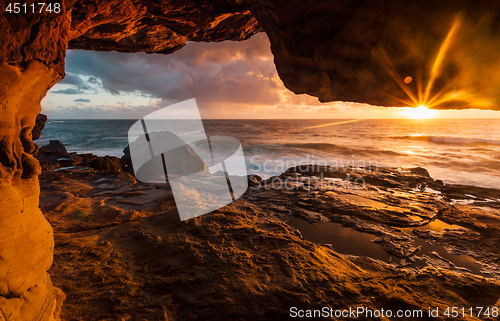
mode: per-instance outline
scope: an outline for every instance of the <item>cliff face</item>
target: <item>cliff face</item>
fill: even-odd
[[[36,116],[40,111],[40,101],[53,84],[63,78],[64,57],[70,24],[69,11],[58,15],[36,15],[30,16],[1,14],[0,21],[3,32],[0,48],[1,53],[0,78],[0,197],[0,320],[54,320],[57,316],[63,297],[62,291],[53,287],[47,271],[51,264],[54,243],[52,229],[38,208],[39,190],[38,176],[41,172],[39,164],[32,155],[39,148],[32,142],[31,131],[34,125]]]

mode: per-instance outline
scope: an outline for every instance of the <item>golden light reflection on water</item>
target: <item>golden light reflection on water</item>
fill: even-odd
[[[362,121],[365,119],[353,119],[355,120],[339,121],[329,123],[316,125],[312,126],[303,127],[291,129],[282,130],[274,132],[277,134],[293,132],[305,130],[314,129],[318,128],[325,127],[340,125],[356,122]]]
[[[354,119],[356,120],[351,120],[345,121],[335,122],[324,124],[317,125],[313,126],[305,127],[297,129],[298,130],[303,130],[319,128],[324,127],[339,125],[362,121],[364,119]]]
[[[461,228],[460,226],[452,224],[449,224],[439,220],[435,220],[426,225],[426,226],[429,230],[440,232],[445,230],[446,229],[454,229]]]

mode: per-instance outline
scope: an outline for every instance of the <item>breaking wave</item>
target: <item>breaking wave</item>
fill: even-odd
[[[422,141],[426,141],[441,144],[457,144],[478,145],[500,145],[500,140],[476,138],[454,137],[444,136],[399,136],[395,138],[404,139],[417,140]]]

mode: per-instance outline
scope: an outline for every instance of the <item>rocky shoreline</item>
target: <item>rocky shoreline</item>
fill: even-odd
[[[55,237],[54,262],[50,271],[54,285],[62,289],[67,297],[62,310],[62,319],[81,320],[95,319],[216,320],[287,320],[291,306],[302,308],[366,306],[375,309],[422,309],[451,306],[500,306],[500,262],[498,257],[500,232],[500,191],[470,186],[450,185],[434,180],[424,168],[381,168],[365,171],[352,168],[342,171],[323,166],[308,165],[291,168],[281,175],[264,180],[257,176],[249,176],[249,190],[232,204],[210,214],[180,222],[169,184],[143,184],[123,170],[118,158],[68,153],[55,141],[52,148],[42,147],[37,155],[43,169],[40,179],[40,208],[53,228]],[[360,255],[339,252],[338,243],[328,243],[328,231],[342,231],[344,242],[354,242],[361,236],[367,236],[365,243],[360,242]],[[380,258],[373,258],[372,248],[380,250]]]

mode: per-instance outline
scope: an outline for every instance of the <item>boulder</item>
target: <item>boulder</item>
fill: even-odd
[[[431,177],[427,169],[420,167],[416,167],[414,168],[410,168],[409,171],[414,174],[419,176],[426,177]]]
[[[57,140],[50,140],[48,145],[45,145],[40,148],[40,152],[48,153],[53,154],[58,154],[67,155],[68,153],[64,145],[64,144]]]
[[[123,171],[128,173],[134,176],[135,175],[134,172],[131,158],[130,153],[130,148],[128,144],[123,150],[124,155],[120,158],[120,164]]]
[[[98,157],[95,159],[91,160],[88,164],[88,166],[96,170],[106,171],[113,172],[120,172],[121,170],[120,160],[118,157],[110,156],[106,156],[102,157]]]
[[[261,183],[262,179],[261,176],[260,176],[256,174],[251,174],[247,176],[248,184],[250,186],[257,186]]]
[[[154,132],[149,134],[149,140],[168,140],[171,145],[180,146],[172,150],[166,151],[162,155],[169,160],[168,175],[187,175],[201,171],[208,171],[208,167],[203,160],[192,148],[176,135],[168,131]],[[121,165],[124,171],[136,176],[134,170],[130,153],[130,145],[123,150],[124,154],[120,160]],[[151,171],[148,170],[147,164],[139,169],[139,174],[144,179],[148,178],[152,180],[156,180],[155,178],[158,174],[155,168]],[[131,143],[134,153],[150,153],[147,145],[139,145],[139,143],[145,140],[139,139]],[[160,174],[162,180],[164,176],[163,170]],[[139,176],[135,178],[141,180]]]

